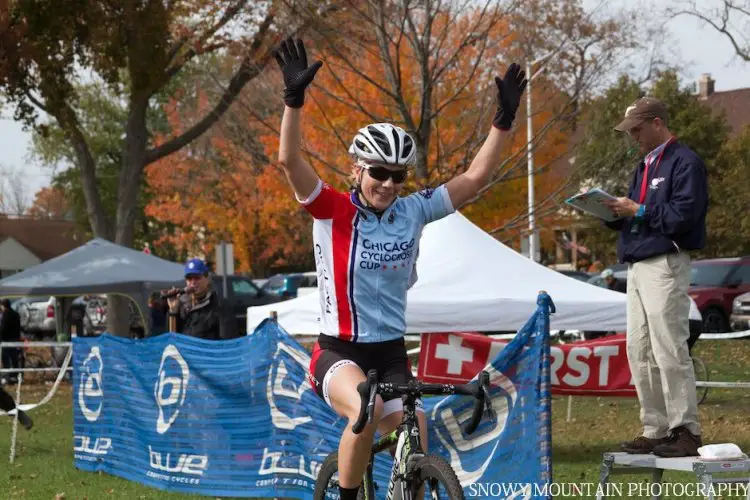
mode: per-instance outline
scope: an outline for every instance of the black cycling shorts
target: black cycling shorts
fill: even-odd
[[[329,381],[338,368],[351,364],[357,365],[366,375],[369,370],[374,368],[378,371],[379,382],[400,383],[405,383],[414,378],[403,338],[390,341],[375,343],[357,343],[346,341],[327,335],[321,334],[313,349],[309,370],[311,383],[317,395],[326,401],[327,405],[332,406],[327,391]],[[401,397],[383,396],[385,404],[383,416],[402,410]],[[417,401],[417,409],[421,411],[422,407],[421,401]]]

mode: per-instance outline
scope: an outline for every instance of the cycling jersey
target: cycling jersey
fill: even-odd
[[[299,200],[315,220],[313,226],[314,249],[321,309],[320,327],[323,334],[354,342],[383,342],[403,337],[406,327],[405,313],[407,289],[416,281],[415,267],[422,229],[426,224],[438,220],[454,211],[447,189],[444,184],[436,189],[426,189],[405,197],[398,197],[379,217],[359,204],[356,193],[341,193],[319,180],[317,186],[307,200]]]

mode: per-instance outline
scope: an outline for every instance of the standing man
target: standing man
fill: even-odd
[[[209,340],[221,340],[231,338],[232,332],[227,324],[220,297],[212,287],[212,282],[208,265],[202,259],[192,258],[185,265],[185,280],[186,284],[185,293],[167,298],[169,316],[176,319],[176,333]],[[174,288],[169,291],[174,292],[178,289]]]
[[[704,163],[692,150],[677,141],[668,128],[666,106],[656,98],[644,97],[631,104],[615,130],[626,133],[638,143],[645,158],[635,170],[627,197],[620,198],[607,204],[620,219],[606,224],[611,228],[620,231],[618,243],[618,260],[628,263],[627,312],[627,350],[630,367],[641,407],[642,435],[630,442],[622,443],[621,448],[628,453],[652,453],[664,457],[697,456],[702,442],[696,400],[695,376],[688,350],[690,300],[688,294],[691,272],[689,251],[704,248],[706,236],[705,224],[708,202],[708,187]]]
[[[21,342],[21,323],[19,314],[12,308],[9,299],[5,298],[0,301],[0,343],[5,342]],[[21,350],[18,348],[11,348],[7,347],[2,349],[2,354],[1,358],[2,366],[7,369],[12,368],[20,368],[20,359]],[[8,380],[12,383],[17,382],[17,373],[7,372],[8,376]]]

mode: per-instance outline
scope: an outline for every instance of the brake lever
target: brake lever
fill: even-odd
[[[371,386],[370,391],[369,399],[367,409],[367,419],[368,425],[372,423],[374,416],[374,410],[377,391],[377,382]]]
[[[485,408],[486,414],[488,418],[493,419],[497,416],[492,406],[492,401],[489,390],[489,373],[485,372],[486,375],[481,386],[481,391],[482,389],[485,404]]]
[[[374,410],[377,392],[377,373],[373,370],[368,371],[368,382],[370,385],[370,391],[367,409],[367,419],[368,425],[372,423],[374,416]]]

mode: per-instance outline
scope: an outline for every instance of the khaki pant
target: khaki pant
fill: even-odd
[[[628,309],[627,320],[627,349],[629,364],[641,407],[640,414],[644,436],[650,438],[663,438],[671,430],[684,425],[692,434],[699,435],[701,431],[698,418],[694,369],[688,350],[690,300],[688,290],[691,275],[690,256],[685,252],[654,257],[629,266],[627,296]]]

